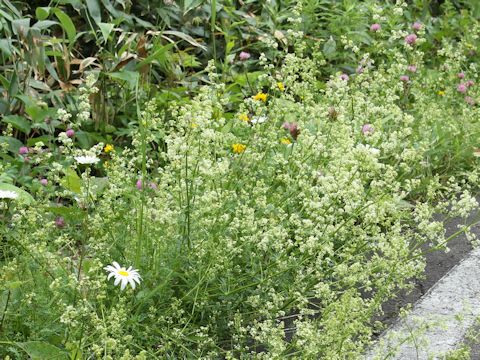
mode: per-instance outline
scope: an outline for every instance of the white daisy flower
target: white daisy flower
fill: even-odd
[[[77,156],[73,158],[79,163],[82,164],[95,164],[101,160],[99,158],[95,156],[88,155],[86,156]]]
[[[267,117],[265,116],[260,116],[258,117],[254,117],[249,121],[253,124],[259,124],[263,123],[267,121]]]
[[[132,269],[131,265],[127,270],[125,267],[121,267],[115,260],[112,264],[103,268],[108,272],[109,272],[107,280],[110,280],[110,278],[115,277],[115,281],[114,284],[115,286],[121,283],[121,290],[124,290],[128,282],[134,290],[136,286],[135,282],[140,285],[141,277],[136,269]]]
[[[375,156],[377,156],[380,154],[380,150],[369,145],[370,144],[363,145],[365,144],[359,144],[357,145],[357,149],[359,149],[361,151],[369,152],[371,154]]]
[[[19,195],[18,194],[18,193],[14,191],[4,190],[0,190],[0,199],[17,199]]]

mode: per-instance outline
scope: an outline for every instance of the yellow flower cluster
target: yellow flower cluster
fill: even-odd
[[[281,82],[277,82],[277,86],[278,88],[281,92],[285,91],[285,87],[283,83]]]
[[[286,138],[282,138],[280,141],[281,143],[287,145],[289,145],[293,142],[290,139],[285,137]]]
[[[243,113],[238,116],[238,117],[241,121],[248,122],[250,120],[247,114],[245,113]]]
[[[104,148],[104,152],[107,153],[114,151],[114,146],[111,144],[106,144],[106,146]]]
[[[262,92],[257,93],[254,97],[253,95],[253,98],[254,100],[259,101],[266,102],[267,98],[268,95]]]
[[[246,149],[246,145],[240,143],[236,143],[232,145],[232,148],[233,152],[238,154],[243,153]]]

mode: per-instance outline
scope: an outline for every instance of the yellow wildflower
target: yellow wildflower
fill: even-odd
[[[104,152],[107,153],[114,151],[114,146],[111,144],[106,144],[106,146],[104,148]]]
[[[195,129],[196,128],[198,127],[198,124],[193,122],[191,124],[191,128]]]
[[[247,114],[243,113],[238,116],[238,117],[241,121],[248,122],[250,120]]]
[[[267,98],[268,95],[262,92],[257,93],[254,97],[253,95],[253,99],[259,101],[266,102]]]
[[[437,92],[438,95],[443,96],[445,95],[445,91],[441,90]]]
[[[277,82],[277,86],[278,88],[281,92],[285,91],[285,87],[283,83],[281,82]]]
[[[232,145],[232,148],[233,152],[239,154],[244,152],[246,148],[246,145],[238,143],[236,143]]]
[[[286,138],[282,138],[280,141],[282,144],[289,145],[292,143],[290,139],[285,137]]]

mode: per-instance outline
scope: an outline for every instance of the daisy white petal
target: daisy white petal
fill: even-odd
[[[123,291],[125,288],[128,282],[128,279],[127,278],[123,278],[121,281],[121,290]]]
[[[0,190],[0,199],[17,199],[18,197],[19,196],[17,192],[8,190]]]
[[[95,164],[101,160],[98,157],[90,155],[86,155],[88,156],[78,156],[74,157],[76,161],[80,164]]]
[[[136,289],[135,288],[136,285],[134,280],[133,278],[129,278],[128,281],[132,288],[132,289]]]
[[[114,284],[116,286],[120,284],[121,290],[124,290],[129,283],[133,290],[135,289],[137,284],[140,284],[141,277],[139,274],[137,269],[133,269],[132,265],[127,268],[122,266],[115,261],[110,265],[104,266],[104,270],[108,272],[107,282],[113,277],[115,279]]]

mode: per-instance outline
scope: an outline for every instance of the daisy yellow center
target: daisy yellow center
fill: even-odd
[[[129,273],[128,272],[123,270],[119,270],[118,273],[119,275],[124,276],[129,276]]]

